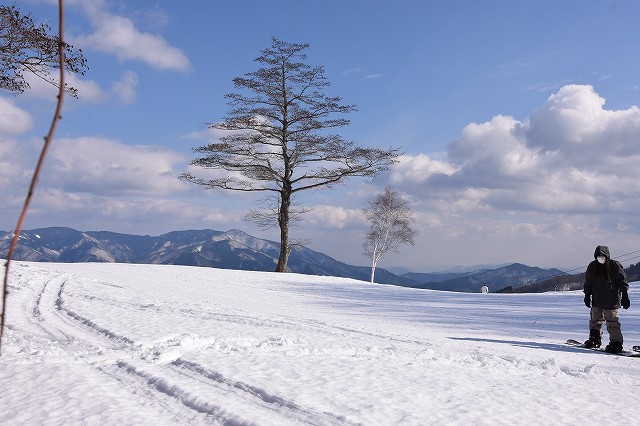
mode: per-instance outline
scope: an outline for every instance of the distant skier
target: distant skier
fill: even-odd
[[[489,289],[486,283],[485,282],[481,288],[482,295],[483,294],[487,294],[489,291]]]
[[[618,310],[622,306],[625,310],[631,306],[628,294],[628,285],[623,267],[619,262],[611,259],[609,250],[607,246],[597,246],[594,253],[595,260],[588,265],[585,275],[584,292],[584,302],[586,306],[591,308],[589,327],[590,332],[589,339],[585,342],[585,346],[591,348],[601,347],[602,326],[605,321],[610,340],[604,351],[612,353],[620,353],[623,349],[623,339]]]

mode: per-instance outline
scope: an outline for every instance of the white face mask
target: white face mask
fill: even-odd
[[[597,256],[597,260],[600,264],[604,264],[606,260],[606,257],[604,256]]]

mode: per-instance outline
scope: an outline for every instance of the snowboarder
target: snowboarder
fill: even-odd
[[[589,326],[589,338],[584,345],[589,348],[596,348],[601,346],[602,326],[605,321],[610,341],[604,351],[612,353],[620,353],[623,349],[623,338],[619,318],[618,309],[622,306],[625,310],[631,306],[628,294],[628,285],[623,267],[619,262],[610,258],[610,253],[607,246],[597,246],[594,253],[595,260],[588,265],[585,275],[584,292],[584,302],[587,307],[591,308]]]
[[[483,294],[487,294],[489,291],[489,289],[486,283],[485,282],[481,288],[482,295]]]

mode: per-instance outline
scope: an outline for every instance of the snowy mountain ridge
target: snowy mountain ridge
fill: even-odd
[[[14,259],[24,261],[73,263],[84,262],[132,263],[145,264],[164,264],[213,267],[227,269],[262,271],[274,271],[279,253],[279,243],[254,237],[239,230],[219,231],[207,229],[197,230],[174,231],[158,236],[141,236],[102,231],[80,231],[62,226],[22,231]],[[332,276],[368,280],[370,268],[349,265],[302,246],[297,246],[292,249],[288,265],[291,272],[313,275]],[[385,284],[416,285],[414,281],[393,274],[380,268],[376,273],[377,282]],[[0,255],[7,255],[13,232],[0,232]]]
[[[120,234],[106,231],[89,231],[83,232],[70,228],[53,227],[22,231],[14,259],[25,261],[74,263],[93,262],[155,264],[213,267],[227,269],[262,271],[274,271],[279,254],[279,243],[254,237],[240,230],[216,231],[211,229],[174,231],[158,236]],[[543,269],[515,263],[494,269],[457,273],[411,273],[397,275],[379,267],[376,272],[376,282],[417,288],[467,292],[478,292],[483,283],[487,282],[492,292],[507,288],[514,288],[564,274],[556,269]],[[298,245],[292,248],[288,266],[290,271],[309,275],[332,276],[369,281],[370,267],[348,265],[322,253]],[[6,256],[13,233],[0,231],[0,256]],[[549,291],[547,287],[540,291]]]

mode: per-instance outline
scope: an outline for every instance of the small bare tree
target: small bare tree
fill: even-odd
[[[371,283],[374,283],[375,270],[381,258],[390,252],[397,252],[400,245],[406,244],[415,245],[414,238],[417,232],[413,225],[414,221],[412,212],[406,200],[402,199],[397,191],[388,185],[382,193],[369,203],[369,209],[365,209],[366,220],[371,225],[363,243],[363,254],[372,259],[371,276]]]
[[[397,149],[383,149],[360,147],[336,134],[328,134],[321,131],[348,125],[350,120],[332,117],[336,114],[344,114],[355,110],[355,105],[341,105],[341,97],[327,97],[322,90],[329,85],[322,67],[312,67],[303,62],[308,44],[289,43],[273,38],[270,48],[264,49],[256,60],[262,67],[255,71],[234,79],[235,86],[240,92],[226,95],[231,108],[223,122],[210,124],[211,128],[228,131],[219,141],[196,149],[203,156],[192,161],[192,165],[210,169],[218,169],[225,172],[218,178],[204,179],[185,172],[180,178],[208,188],[219,188],[227,190],[261,192],[273,195],[267,198],[267,209],[262,211],[252,210],[247,217],[268,226],[270,217],[280,228],[280,251],[276,272],[286,272],[290,250],[289,233],[290,221],[306,210],[292,206],[293,195],[302,191],[339,184],[352,176],[371,176],[389,167],[399,154]]]
[[[30,14],[22,14],[15,5],[6,6],[2,5],[0,9],[0,90],[20,94],[30,87],[24,77],[25,72],[31,73],[49,83],[58,87],[59,83],[48,71],[59,68],[59,46],[61,42],[59,35],[52,34],[49,26],[45,24],[37,25]],[[65,57],[64,67],[68,72],[77,73],[84,75],[87,65],[81,49],[76,50],[70,45],[63,42],[63,49]],[[66,92],[77,98],[77,90],[67,85],[63,85]]]

